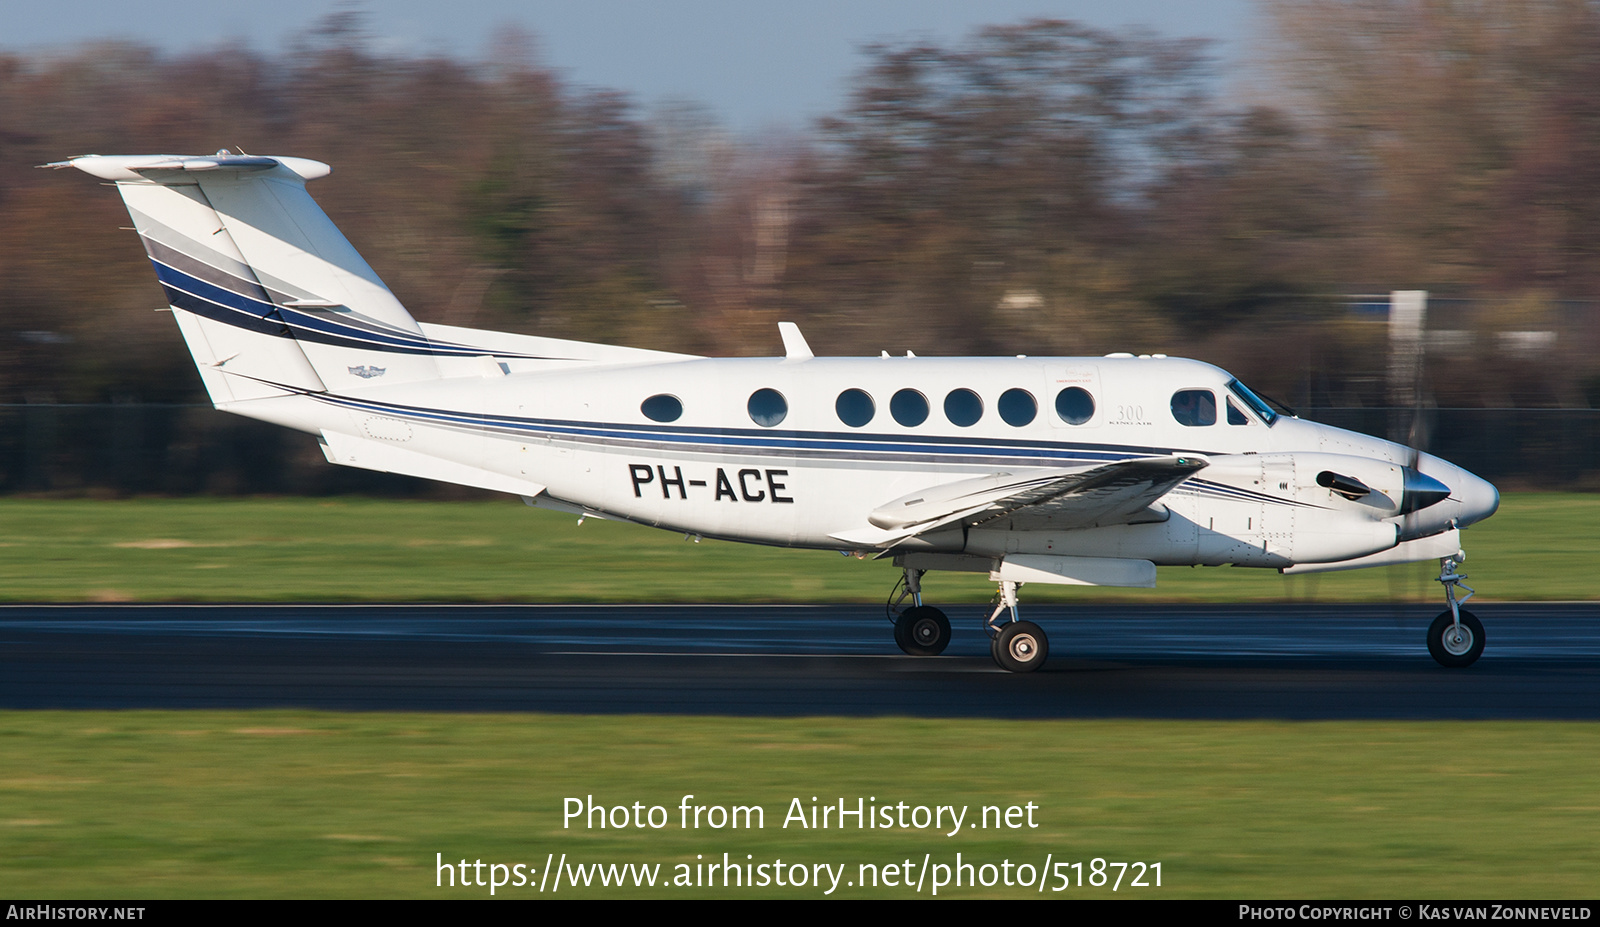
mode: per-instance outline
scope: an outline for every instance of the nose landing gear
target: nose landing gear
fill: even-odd
[[[1461,581],[1468,577],[1455,571],[1461,563],[1453,558],[1442,558],[1438,580],[1444,587],[1448,608],[1436,617],[1428,631],[1427,644],[1430,655],[1442,666],[1453,668],[1466,667],[1475,662],[1483,652],[1486,640],[1482,625],[1475,615],[1460,606],[1476,593]],[[1455,595],[1457,585],[1467,590],[1467,595],[1458,600]]]

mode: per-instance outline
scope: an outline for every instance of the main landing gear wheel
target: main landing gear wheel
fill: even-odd
[[[1043,665],[1048,655],[1048,640],[1041,628],[1032,622],[1021,620],[1010,622],[1000,627],[998,634],[992,640],[991,649],[996,662],[1004,669],[1016,673],[1032,672]]]
[[[893,626],[893,636],[898,647],[909,656],[934,656],[943,652],[951,640],[950,620],[938,608],[922,605],[920,580],[925,571],[907,567],[886,602],[886,613]],[[908,600],[912,606],[901,611],[902,604]]]
[[[1485,644],[1485,635],[1482,625],[1472,613],[1464,609],[1459,610],[1459,627],[1453,619],[1451,611],[1447,609],[1433,621],[1428,632],[1427,644],[1430,654],[1441,665],[1452,668],[1466,667],[1475,662],[1483,652]]]
[[[1021,583],[1010,580],[1000,580],[998,591],[993,601],[993,608],[983,623],[990,638],[991,656],[1002,669],[1015,673],[1035,672],[1045,662],[1049,649],[1047,637],[1037,624],[1019,619],[1017,591]],[[1009,620],[1001,624],[1001,618],[1009,613]]]
[[[895,641],[905,653],[915,656],[936,656],[945,650],[951,640],[951,628],[947,616],[939,609],[929,606],[915,606],[902,613],[896,621],[894,629]]]

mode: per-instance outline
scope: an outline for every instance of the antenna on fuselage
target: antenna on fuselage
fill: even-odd
[[[784,345],[786,360],[809,360],[815,356],[797,325],[792,322],[783,321],[778,323],[781,337]]]

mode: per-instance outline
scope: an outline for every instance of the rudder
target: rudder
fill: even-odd
[[[214,404],[301,392],[345,391],[375,382],[386,384],[434,379],[440,375],[432,344],[409,314],[304,189],[305,180],[328,173],[327,165],[303,159],[220,155],[210,157],[136,156],[87,156],[50,166],[73,166],[117,183]]]

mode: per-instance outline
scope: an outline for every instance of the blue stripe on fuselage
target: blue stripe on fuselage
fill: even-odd
[[[351,409],[433,423],[517,433],[640,442],[744,448],[781,454],[800,451],[866,454],[913,454],[935,459],[981,456],[1056,462],[1109,462],[1148,456],[1168,456],[1172,450],[1112,445],[1027,442],[932,436],[923,439],[894,435],[847,435],[843,433],[621,424],[486,415],[428,408],[326,394],[311,394],[312,398]]]
[[[1107,463],[1144,457],[1199,452],[1147,447],[1049,442],[1024,442],[935,436],[907,441],[906,437],[887,435],[847,435],[840,433],[653,425],[630,425],[473,414],[325,394],[310,394],[314,399],[351,409],[445,425],[537,435],[679,445],[684,447],[741,448],[777,454],[820,453],[855,454],[844,459],[866,463],[876,458],[864,455],[914,454],[933,463],[959,463],[963,458],[1002,457],[1021,463],[1031,460],[1056,465],[1078,463]],[[1180,486],[1179,490],[1226,500],[1314,508],[1318,506],[1205,480],[1193,479]]]

